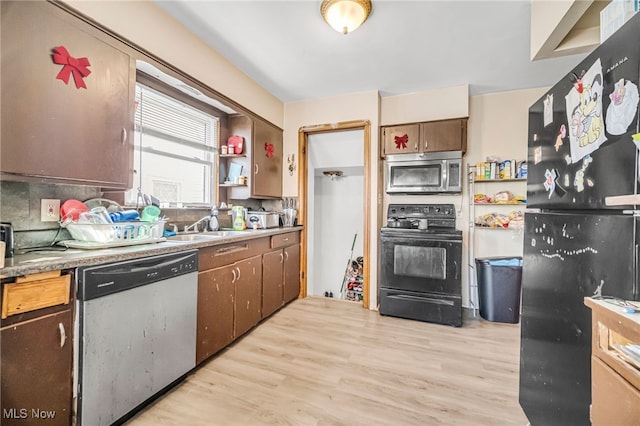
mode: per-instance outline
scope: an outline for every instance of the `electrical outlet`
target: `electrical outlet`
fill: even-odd
[[[60,220],[60,200],[56,199],[41,199],[41,222],[56,222]]]

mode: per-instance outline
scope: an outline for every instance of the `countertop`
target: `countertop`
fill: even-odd
[[[209,240],[191,241],[187,242],[181,241],[168,241],[115,248],[90,250],[69,248],[63,251],[54,249],[36,251],[24,254],[19,254],[11,258],[5,258],[5,267],[0,270],[0,277],[10,277],[61,269],[70,269],[82,266],[96,265],[144,257],[224,244],[236,241],[248,240],[257,238],[302,230],[301,226],[255,230],[245,230],[240,234],[216,237]]]

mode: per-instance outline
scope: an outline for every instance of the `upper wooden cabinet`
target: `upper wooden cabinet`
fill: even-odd
[[[96,29],[48,2],[2,1],[1,8],[2,61],[1,66],[1,145],[0,168],[4,178],[20,180],[23,176],[40,178],[52,182],[79,184],[126,190],[132,186],[133,172],[133,116],[135,85],[135,63],[129,55],[107,42],[108,38]],[[54,62],[53,50],[62,46],[69,53],[68,66]],[[82,58],[86,58],[90,73],[82,77],[75,71],[74,64]],[[70,71],[67,83],[57,77],[62,70]]]
[[[419,152],[420,144],[420,124],[409,124],[407,125],[403,125],[383,127],[382,130],[382,136],[385,155],[394,154],[398,154],[415,153]]]
[[[241,115],[229,117],[231,135],[237,135],[245,137],[245,149],[246,157],[228,159],[228,163],[234,162],[242,166],[242,175],[249,177],[247,187],[231,187],[227,189],[230,199],[245,199],[250,198],[265,199],[282,197],[283,133],[281,129],[265,121],[258,119],[252,119]]]
[[[391,126],[384,126],[380,129],[384,155],[439,152],[446,151],[459,151],[466,152],[467,140],[467,118],[434,121]]]

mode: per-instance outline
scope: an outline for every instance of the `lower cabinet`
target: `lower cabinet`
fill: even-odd
[[[256,325],[261,319],[262,265],[262,256],[256,256],[249,259],[236,263],[236,268],[237,274],[235,278],[235,302],[234,306],[235,310],[234,322],[235,338],[239,337]]]
[[[291,233],[279,234],[271,237],[271,247],[277,249],[263,255],[263,275],[262,314],[263,318],[269,316],[285,304],[298,297],[300,288],[300,257],[299,232],[293,232]]]
[[[295,299],[299,296],[300,288],[300,244],[295,245],[284,248],[284,302],[285,304]]]
[[[262,299],[262,318],[266,317],[272,314],[282,306],[284,301],[283,294],[283,274],[284,254],[282,249],[263,254],[263,276]]]
[[[196,345],[196,364],[198,364],[225,347],[234,340],[234,288],[233,275],[235,271],[235,264],[218,268],[199,273],[198,280],[198,288]]]
[[[198,286],[196,363],[199,364],[224,348],[250,330],[264,318],[272,314],[288,302],[298,297],[300,289],[300,255],[299,232],[295,231],[257,239],[232,243],[200,249]]]
[[[71,425],[72,375],[72,311],[68,310],[7,326],[0,330],[1,348],[1,413],[3,426],[35,424],[50,425]]]

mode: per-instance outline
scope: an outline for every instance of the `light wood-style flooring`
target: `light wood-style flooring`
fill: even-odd
[[[181,384],[132,419],[128,426],[187,425],[263,425],[267,424],[310,425],[527,425],[527,420],[518,403],[519,326],[472,319],[460,328],[381,316],[377,312],[366,310],[356,303],[324,298],[311,297],[294,301],[193,373]]]

